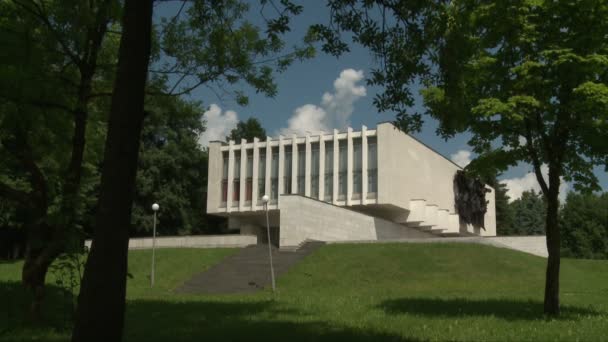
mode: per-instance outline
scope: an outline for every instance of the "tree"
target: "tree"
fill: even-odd
[[[101,182],[99,201],[95,218],[93,240],[81,287],[73,336],[73,341],[121,341],[124,320],[128,234],[134,191],[141,131],[144,117],[144,95],[152,44],[151,29],[152,1],[140,2],[128,0],[124,4],[122,32],[115,83],[112,97]],[[195,1],[187,11],[189,16],[183,22],[177,19],[182,10],[162,29],[169,33],[160,42],[167,57],[176,61],[175,67],[162,72],[169,74],[175,71],[181,75],[175,89],[181,80],[191,77],[197,79],[196,84],[183,90],[185,94],[199,85],[224,80],[233,85],[242,79],[258,90],[272,96],[277,91],[273,79],[273,69],[268,64],[268,60],[277,64],[278,71],[284,69],[296,58],[303,58],[310,54],[310,50],[281,57],[268,59],[269,55],[281,51],[283,44],[280,35],[289,30],[289,16],[300,12],[302,8],[282,0],[282,11],[273,3],[273,7],[279,14],[278,19],[267,19],[265,37],[260,35],[258,28],[240,19],[247,5],[237,1],[213,2]],[[237,98],[240,103],[246,103],[246,97],[237,91]],[[265,57],[265,61],[255,61],[260,56]]]
[[[545,231],[546,204],[541,193],[537,193],[533,190],[523,192],[521,198],[515,200],[510,205],[513,215],[512,228],[511,235],[542,235]]]
[[[84,272],[79,298],[75,325],[72,337],[73,341],[121,341],[124,318],[127,267],[128,233],[134,192],[140,137],[144,116],[144,98],[151,44],[152,22],[152,1],[125,0],[118,65],[111,105],[100,189],[100,194],[94,229],[94,238]]]
[[[560,213],[560,227],[563,238],[563,242],[562,255],[572,257],[594,259],[608,259],[608,193],[597,194],[591,193],[580,193],[570,192],[567,197],[563,208]]]
[[[470,144],[479,156],[466,168],[481,175],[501,171],[520,162],[531,163],[547,204],[546,227],[548,257],[545,288],[544,313],[559,315],[560,232],[558,223],[559,191],[562,178],[573,183],[576,188],[599,188],[592,166],[608,164],[608,76],[608,43],[605,38],[608,33],[608,4],[600,0],[564,2],[521,0],[513,2],[476,0],[411,2],[329,0],[332,24],[312,26],[310,39],[324,39],[324,51],[338,54],[348,50],[340,35],[341,31],[351,32],[354,42],[369,49],[378,62],[378,67],[372,70],[368,83],[384,87],[374,101],[380,111],[395,111],[397,126],[406,131],[415,131],[421,128],[422,113],[413,112],[415,84],[422,85],[426,112],[440,121],[438,133],[447,139],[465,130],[471,134]]]
[[[248,142],[253,142],[253,138],[258,138],[263,142],[267,137],[265,129],[262,126],[258,119],[251,117],[246,122],[240,121],[238,122],[236,128],[232,129],[230,134],[227,138],[227,140],[232,140],[236,142],[240,142],[243,138]]]
[[[103,118],[91,103],[99,104],[92,91],[104,85],[99,76],[108,68],[102,65],[113,58],[112,53],[100,56],[102,46],[111,46],[112,40],[104,40],[108,27],[116,15],[117,1],[102,1],[86,4],[76,1],[61,2],[49,1],[14,0],[0,2],[2,13],[9,14],[0,21],[3,42],[9,53],[3,56],[0,86],[0,106],[3,110],[0,116],[0,139],[3,168],[0,173],[0,193],[10,201],[15,208],[27,213],[19,224],[27,233],[27,246],[22,275],[23,284],[35,293],[31,313],[37,318],[43,296],[44,282],[49,266],[57,256],[68,248],[71,242],[78,243],[77,234],[86,196],[81,192],[83,183],[87,184],[96,177],[90,163],[100,152],[97,146],[85,146],[86,138],[94,140],[101,133],[97,124]],[[90,118],[94,119],[93,128],[87,125]]]
[[[495,199],[496,221],[497,235],[511,235],[514,225],[513,221],[514,219],[514,214],[512,209],[509,203],[509,197],[507,194],[508,190],[505,184],[498,182],[493,183],[487,183],[495,189]]]
[[[163,209],[158,213],[158,235],[178,235],[195,234],[205,231],[206,226],[204,200],[207,184],[207,152],[202,150],[198,143],[198,136],[204,131],[203,118],[204,109],[197,103],[187,102],[178,97],[158,96],[147,98],[146,109],[148,115],[144,123],[136,181],[136,187],[131,224],[131,236],[151,235],[152,219],[150,213],[150,205],[158,200]]]

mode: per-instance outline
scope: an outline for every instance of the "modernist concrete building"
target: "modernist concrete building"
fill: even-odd
[[[488,210],[485,216],[485,230],[462,223],[455,209],[454,176],[460,167],[412,137],[399,131],[391,123],[381,123],[375,130],[362,127],[361,131],[354,131],[350,128],[344,132],[339,132],[272,138],[268,137],[265,141],[211,142],[209,146],[209,161],[207,213],[228,217],[230,228],[237,229],[244,235],[257,235],[259,243],[266,241],[266,223],[262,196],[267,193],[270,197],[269,209],[272,243],[282,247],[296,247],[306,240],[339,241],[392,239],[397,238],[476,235],[496,236],[494,189],[487,193]]]

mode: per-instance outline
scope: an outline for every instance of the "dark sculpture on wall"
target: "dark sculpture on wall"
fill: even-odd
[[[491,191],[485,188],[485,184],[478,179],[468,176],[463,170],[458,170],[454,178],[455,202],[456,210],[462,221],[468,224],[485,229],[484,216],[487,211],[487,202],[485,198],[485,194]]]

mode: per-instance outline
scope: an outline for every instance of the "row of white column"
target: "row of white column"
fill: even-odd
[[[305,136],[304,140],[305,152],[305,177],[304,196],[311,197],[311,173],[312,143],[319,141],[319,166],[318,175],[319,179],[318,192],[319,200],[325,200],[325,143],[333,141],[333,191],[331,200],[332,204],[341,205],[366,204],[368,188],[368,129],[363,125],[361,132],[353,132],[352,128],[348,128],[345,139],[340,139],[344,134],[334,130],[333,135]],[[247,142],[243,139],[239,145],[235,145],[234,141],[229,141],[228,152],[228,170],[226,208],[227,212],[234,211],[255,210],[258,206],[258,199],[263,195],[259,194],[258,187],[260,150],[265,148],[265,185],[264,192],[270,196],[271,191],[272,147],[277,146],[276,141],[267,136],[266,142],[261,142],[256,137],[253,142],[252,188],[251,203],[246,203],[247,165],[248,153]],[[284,188],[284,177],[285,147],[290,145],[292,149],[291,182],[291,194],[298,194],[298,157],[299,139],[295,134],[290,138],[279,136],[278,143],[278,193],[282,195]],[[360,200],[353,200],[353,138],[361,137],[362,159],[361,164],[362,179]],[[340,153],[339,142],[347,144],[347,185],[345,201],[339,201],[339,159]],[[235,151],[240,151],[239,187],[239,197],[238,206],[233,203],[235,156]]]

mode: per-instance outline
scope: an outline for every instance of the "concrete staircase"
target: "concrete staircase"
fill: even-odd
[[[448,209],[443,209],[434,204],[427,204],[426,200],[422,199],[416,199],[409,202],[409,214],[402,224],[404,224],[409,227],[428,232],[438,236],[460,236],[460,220],[458,214],[450,213]]]
[[[203,272],[194,276],[174,291],[178,293],[201,294],[220,294],[249,293],[258,291],[271,285],[268,249],[268,244],[250,245],[242,249],[237,253],[225,259]],[[272,246],[273,263],[275,274],[277,278],[325,243],[316,241],[308,241],[295,251],[284,251]]]

